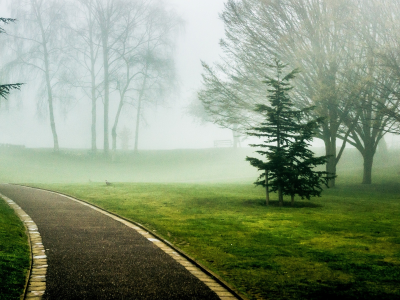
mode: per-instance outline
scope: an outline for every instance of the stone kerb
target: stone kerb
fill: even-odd
[[[21,299],[38,300],[42,299],[43,294],[45,293],[46,287],[47,258],[40,234],[35,223],[15,202],[1,194],[0,195],[16,213],[24,224],[28,234],[28,240],[30,245],[31,261],[30,268],[28,272],[24,292],[21,296]]]

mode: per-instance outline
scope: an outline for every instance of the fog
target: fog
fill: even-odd
[[[254,109],[261,103],[267,104],[267,95],[271,95],[271,82],[262,79],[279,77],[282,71],[297,70],[288,80],[293,88],[287,91],[302,125],[314,118],[321,126],[314,124],[312,147],[319,154],[326,154],[326,171],[334,175],[342,157],[349,151],[363,160],[358,165],[364,172],[363,183],[371,183],[373,165],[384,163],[389,151],[399,147],[399,92],[398,87],[400,63],[399,40],[400,22],[392,17],[398,6],[390,0],[382,7],[375,1],[342,1],[340,6],[326,1],[326,10],[321,10],[320,2],[291,0],[278,7],[266,2],[255,0],[238,1],[218,0],[159,0],[115,1],[113,6],[105,7],[109,1],[53,0],[40,2],[40,17],[29,9],[38,3],[25,0],[4,0],[0,3],[1,17],[16,18],[16,22],[2,25],[8,34],[1,33],[1,83],[24,83],[20,91],[13,90],[7,101],[2,100],[0,110],[0,145],[19,145],[27,148],[68,149],[81,149],[73,155],[102,153],[116,163],[118,154],[109,150],[164,150],[217,148],[221,146],[233,148],[244,147],[242,154],[222,152],[194,154],[199,160],[194,168],[198,168],[203,155],[223,159],[224,155],[242,160],[256,149],[246,147],[258,140],[248,133],[268,118],[267,112]],[[245,166],[240,165],[231,175],[239,174]],[[314,33],[314,29],[322,30],[325,39]],[[284,64],[274,71],[273,61]],[[136,162],[134,157],[124,157],[125,161]],[[376,12],[368,5],[376,5],[381,8]],[[179,161],[179,152],[175,152],[173,161]],[[209,176],[204,174],[196,179],[201,181]],[[291,144],[299,135],[284,143]],[[375,153],[382,158],[374,161]],[[309,17],[321,14],[321,19]],[[361,28],[374,28],[374,32]]]
[[[167,0],[166,4],[184,19],[184,29],[179,33],[175,53],[176,65],[178,77],[178,90],[162,104],[155,107],[147,107],[144,116],[145,121],[141,123],[141,129],[138,149],[212,148],[214,140],[221,140],[232,139],[231,131],[212,124],[201,124],[186,113],[186,108],[192,100],[200,86],[202,69],[200,60],[204,60],[210,63],[217,60],[220,54],[219,39],[223,37],[223,24],[218,15],[223,9],[224,0]],[[37,85],[37,82],[26,82],[21,92],[14,92],[5,107],[4,102],[0,114],[0,143],[23,145],[27,147],[42,147],[51,148],[53,143],[47,111],[38,111],[37,102],[30,87]],[[65,110],[56,103],[55,112],[56,124],[61,148],[90,148],[91,107],[89,99],[75,99]],[[120,130],[127,126],[134,133],[136,118],[134,109],[130,109],[122,114],[118,128]],[[103,144],[102,129],[102,109],[100,100],[98,104],[97,145],[100,150]],[[116,111],[117,102],[114,98],[110,104],[110,127]],[[6,10],[6,1],[1,1],[2,17],[12,17]],[[4,26],[7,31],[11,30],[13,26],[18,26],[19,22]],[[129,146],[133,147],[132,140]]]

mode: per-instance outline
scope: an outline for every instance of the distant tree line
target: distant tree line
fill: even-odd
[[[154,105],[162,101],[175,85],[175,74],[173,51],[177,33],[182,23],[178,16],[166,8],[162,1],[150,0],[14,0],[9,2],[11,14],[18,20],[18,25],[9,31],[9,37],[3,45],[9,57],[7,64],[3,68],[3,74],[17,74],[28,83],[40,79],[36,97],[39,105],[46,107],[54,143],[54,151],[59,152],[59,138],[56,125],[55,106],[65,106],[78,99],[87,99],[91,104],[91,151],[97,153],[97,119],[99,100],[103,109],[103,147],[105,156],[109,157],[111,135],[111,149],[116,150],[118,126],[121,113],[129,107],[133,107],[136,111],[131,118],[136,119],[135,138],[135,150],[138,149],[139,129],[145,107],[150,104]],[[115,116],[110,116],[110,104],[117,107]]]
[[[274,1],[246,0],[228,0],[220,17],[225,24],[225,38],[219,42],[224,53],[221,62],[211,65],[203,63],[203,86],[198,95],[208,119],[222,126],[244,133],[263,120],[263,114],[255,109],[259,105],[265,103],[269,88],[261,81],[272,76],[274,71],[266,67],[275,59],[288,64],[291,69],[300,69],[290,96],[298,110],[311,106],[316,107],[303,117],[309,119],[324,118],[313,134],[323,141],[327,158],[326,173],[336,174],[336,167],[347,144],[354,146],[361,153],[364,162],[363,183],[369,185],[372,181],[372,172],[373,160],[379,143],[387,132],[399,132],[400,111],[399,107],[400,95],[400,0],[296,0]],[[335,177],[330,177],[329,186],[335,186]]]

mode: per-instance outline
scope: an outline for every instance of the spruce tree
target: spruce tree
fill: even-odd
[[[262,114],[266,119],[258,126],[252,127],[248,134],[264,139],[264,143],[250,146],[264,148],[256,152],[266,157],[266,161],[247,156],[246,160],[263,172],[254,184],[266,187],[267,206],[269,199],[269,192],[278,192],[279,205],[283,206],[283,195],[290,195],[293,204],[295,194],[308,200],[312,196],[320,196],[323,184],[328,187],[328,180],[334,178],[333,174],[313,170],[316,166],[326,164],[327,156],[315,157],[313,152],[309,148],[315,130],[323,119],[319,118],[311,121],[305,121],[313,107],[296,110],[289,96],[289,91],[293,89],[289,82],[299,73],[297,69],[282,77],[282,71],[287,66],[275,60],[275,66],[269,66],[275,68],[277,74],[276,78],[267,77],[263,82],[269,86],[268,93],[268,99],[271,105],[257,104],[255,111]]]

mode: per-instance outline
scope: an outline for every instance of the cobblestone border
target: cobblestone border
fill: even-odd
[[[93,204],[91,204],[83,200],[77,199],[68,195],[56,192],[50,190],[32,187],[24,186],[29,188],[46,191],[66,198],[91,208],[133,229],[153,243],[170,256],[189,271],[189,272],[200,280],[216,293],[221,300],[235,300],[233,299],[248,300],[237,292],[215,274],[203,266],[181,250],[176,247],[166,240],[154,233],[150,231],[144,226],[138,223],[112,213],[105,210]]]
[[[20,299],[41,300],[46,288],[47,259],[41,237],[36,224],[25,212],[21,207],[12,200],[0,193],[0,197],[4,199],[9,206],[13,209],[22,221],[28,232],[28,239],[30,247],[31,259],[31,264],[27,276],[24,292]]]

